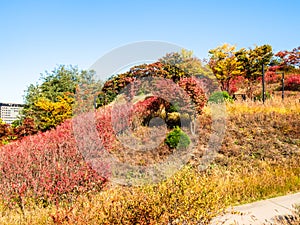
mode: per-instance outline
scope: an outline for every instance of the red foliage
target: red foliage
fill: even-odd
[[[116,141],[116,134],[126,129],[130,124],[131,120],[130,113],[128,116],[128,104],[126,105],[118,105],[114,107],[105,107],[99,108],[95,116],[96,116],[96,128],[99,134],[99,136],[102,142],[103,147],[108,151],[112,150]]]
[[[267,71],[265,74],[265,82],[268,84],[278,83],[279,80],[280,82],[281,76],[281,75],[271,71]]]
[[[284,67],[287,66],[294,66],[299,67],[300,65],[300,45],[299,47],[292,49],[294,50],[288,51],[287,50],[281,51],[275,54],[276,57],[277,55],[280,59],[281,57],[282,63],[279,65]]]
[[[276,66],[270,66],[268,69],[268,71],[273,72],[275,72],[282,69],[282,66],[278,65],[274,65]]]
[[[229,94],[232,94],[238,91],[240,87],[244,84],[245,80],[246,79],[242,76],[236,76],[238,77],[233,77],[235,78],[231,80],[229,86]]]
[[[76,192],[87,191],[96,188],[100,188],[103,183],[104,179],[97,174],[83,158],[77,149],[76,141],[72,132],[72,122],[69,120],[55,129],[47,132],[25,137],[21,140],[2,147],[0,153],[0,175],[1,179],[0,188],[0,194],[10,203],[14,202],[20,206],[24,204],[24,200],[28,197],[49,202],[62,198],[70,196]],[[82,130],[83,137],[87,131]]]
[[[29,118],[25,118],[20,126],[14,127],[13,127],[9,124],[3,123],[5,124],[0,124],[0,147],[1,145],[14,141],[19,140],[26,136],[35,134],[38,132],[35,126],[34,121],[33,119]]]
[[[157,111],[158,111],[161,104],[162,104],[165,106],[167,106],[167,102],[163,102],[162,98],[151,96],[142,101],[140,101],[135,104],[134,105],[134,110],[133,108],[134,115],[138,116],[139,117],[144,118],[151,115]]]
[[[0,148],[0,195],[9,202],[14,202],[21,206],[26,204],[25,199],[31,198],[48,202],[52,202],[64,197],[73,198],[74,194],[91,190],[100,189],[110,173],[109,164],[105,161],[101,160],[104,154],[113,150],[117,141],[117,134],[129,128],[135,119],[151,116],[159,110],[162,105],[167,108],[172,104],[179,108],[179,112],[195,112],[200,113],[206,101],[206,97],[198,81],[194,78],[179,78],[178,84],[172,79],[161,78],[149,84],[156,84],[150,88],[153,96],[134,104],[129,102],[138,90],[139,83],[133,84],[129,90],[127,101],[100,108],[95,112],[82,113],[52,130],[46,132],[33,135],[36,131],[32,120],[28,119],[16,130],[16,134],[23,139]],[[195,108],[191,108],[191,102],[194,103]]]
[[[200,114],[207,101],[206,95],[201,86],[201,84],[196,78],[190,77],[183,77],[185,78],[181,78],[178,83],[179,86],[184,89],[184,90],[188,95],[191,101],[194,103],[196,112],[199,114]]]
[[[264,76],[265,81],[267,84],[271,84],[278,83],[280,81],[281,77],[281,75],[279,74],[274,73],[276,72],[270,71],[268,70],[265,74],[265,78]],[[262,77],[258,77],[257,80],[257,81],[261,82],[262,81]]]
[[[300,91],[300,74],[292,74],[294,75],[290,75],[286,78],[285,83],[285,89],[287,90],[296,91]]]

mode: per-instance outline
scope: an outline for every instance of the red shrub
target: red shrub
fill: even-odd
[[[271,71],[267,71],[265,74],[265,78],[264,76],[265,81],[267,84],[271,84],[278,83],[280,81],[281,77],[281,75],[279,74],[274,73],[276,72]],[[257,78],[257,81],[260,82],[262,81],[262,77],[261,76]]]
[[[48,202],[61,198],[71,196],[76,192],[78,192],[101,188],[104,179],[97,174],[83,158],[81,154],[77,151],[77,147],[74,136],[72,133],[72,122],[68,120],[63,124],[59,126],[54,130],[39,134],[25,137],[20,141],[14,142],[1,148],[0,153],[0,194],[6,200],[11,203],[15,202],[21,206],[25,204],[23,199],[33,198],[37,200],[42,200]],[[82,130],[82,137],[87,132]]]
[[[113,150],[117,143],[117,134],[127,129],[136,118],[142,117],[150,115],[159,109],[162,103],[166,105],[174,102],[179,104],[180,109],[187,112],[191,111],[191,102],[195,103],[196,111],[200,113],[206,101],[205,94],[195,78],[181,78],[178,84],[169,79],[164,79],[156,80],[157,82],[151,90],[154,97],[147,98],[137,104],[133,104],[130,102],[123,102],[101,108],[94,112],[85,113],[79,110],[80,115],[76,116],[72,120],[68,120],[54,130],[29,136],[25,136],[34,132],[31,121],[27,121],[22,128],[16,131],[22,139],[0,148],[0,194],[8,203],[11,202],[17,203],[21,208],[26,204],[26,199],[30,198],[47,202],[52,202],[62,198],[73,198],[75,193],[92,190],[99,190],[110,173],[110,166],[106,160],[103,160],[107,152]],[[130,90],[128,101],[134,96],[138,88],[134,86]],[[84,102],[79,102],[80,109],[84,108]]]
[[[265,81],[267,84],[271,84],[278,83],[280,81],[281,77],[281,75],[271,71],[267,71],[265,74]]]
[[[187,77],[185,78],[181,78],[178,83],[178,85],[182,88],[183,88],[190,98],[190,99],[195,105],[196,112],[200,114],[201,113],[203,108],[207,101],[207,99],[205,93],[202,88],[200,82],[198,82],[198,80],[192,77]]]
[[[296,91],[300,91],[300,74],[293,74],[295,75],[291,75],[286,78],[285,83],[285,89],[287,90]]]
[[[242,76],[238,76],[236,77],[230,81],[229,88],[229,94],[232,94],[238,91],[240,87],[242,87],[245,83],[245,78]]]
[[[275,72],[282,69],[282,66],[278,65],[274,65],[276,66],[270,66],[268,69],[268,71],[273,72]]]

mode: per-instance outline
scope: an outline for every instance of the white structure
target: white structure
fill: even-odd
[[[18,119],[19,114],[23,107],[23,105],[22,104],[4,103],[0,103],[0,118],[6,123],[10,124],[14,121]]]

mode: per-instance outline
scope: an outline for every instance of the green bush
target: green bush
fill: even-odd
[[[213,103],[221,103],[225,101],[230,101],[230,102],[234,100],[232,98],[227,91],[218,91],[213,93],[212,93],[208,100],[208,102]]]
[[[191,141],[190,140],[189,136],[177,126],[166,136],[165,143],[171,148],[176,148],[176,147],[180,148],[184,148],[188,147]]]

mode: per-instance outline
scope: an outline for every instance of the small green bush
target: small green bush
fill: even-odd
[[[177,126],[166,136],[165,143],[171,148],[184,148],[188,147],[191,141],[190,140],[189,136]]]
[[[234,100],[232,98],[227,91],[218,91],[213,93],[212,93],[208,100],[208,102],[213,103],[221,103],[225,101],[229,101],[230,102]]]

